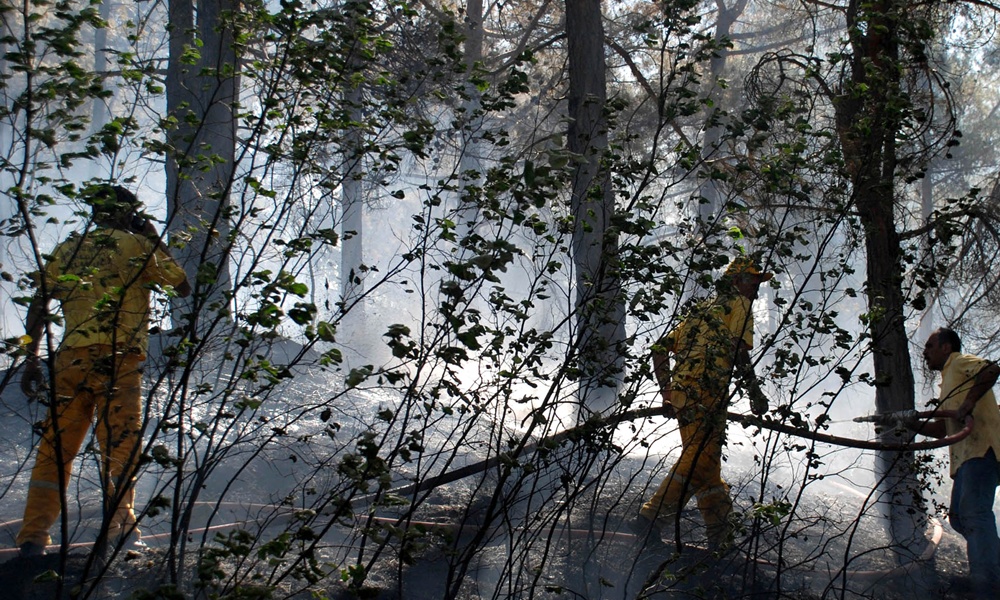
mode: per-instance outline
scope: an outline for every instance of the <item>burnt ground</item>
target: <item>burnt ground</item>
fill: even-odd
[[[160,584],[148,575],[158,571],[154,566],[159,557],[156,552],[138,553],[130,552],[102,576],[96,576],[101,569],[91,561],[88,552],[72,551],[65,556],[65,562],[58,553],[32,558],[13,557],[0,564],[0,596],[5,600],[63,600],[88,595],[93,598],[130,598],[136,590],[153,589]],[[87,572],[91,575],[84,579]]]
[[[642,494],[623,480],[594,495],[595,505],[580,501],[582,509],[569,511],[556,521],[528,529],[535,513],[514,510],[483,539],[475,539],[482,532],[474,523],[447,534],[433,532],[403,553],[397,538],[390,540],[367,574],[360,594],[347,593],[342,570],[357,561],[360,528],[335,527],[325,536],[319,558],[327,577],[313,584],[284,578],[272,593],[246,585],[248,571],[226,581],[241,580],[238,596],[232,589],[211,590],[224,600],[376,598],[382,600],[414,600],[514,598],[611,600],[720,598],[731,599],[861,599],[912,600],[916,598],[967,599],[965,542],[944,522],[942,537],[931,560],[919,568],[895,573],[891,554],[873,549],[885,546],[884,532],[874,519],[864,518],[849,537],[841,533],[859,514],[855,494],[818,494],[814,504],[803,504],[800,516],[789,516],[773,528],[739,536],[737,547],[720,558],[698,547],[704,544],[704,528],[693,502],[683,515],[681,535],[687,544],[678,555],[672,545],[655,552],[638,550],[625,521]],[[71,598],[109,600],[178,600],[197,597],[189,583],[184,594],[167,594],[166,550],[160,547],[163,524],[153,519],[143,523],[151,548],[118,556],[103,572],[89,560],[87,547],[73,547],[63,563],[58,554],[31,559],[16,558],[11,550],[0,550],[0,600],[59,600]],[[414,517],[429,522],[455,524],[481,501],[468,488],[455,484],[438,488]],[[96,527],[85,528],[87,519],[74,515],[74,541],[84,543],[96,534]],[[0,546],[13,543],[13,526],[0,527]],[[183,571],[194,577],[197,555],[189,551]],[[478,549],[472,559],[457,559],[471,543]],[[266,540],[285,530],[280,527],[255,534]],[[267,562],[250,553],[263,573]],[[380,513],[387,523],[401,514]],[[236,565],[222,565],[227,574],[237,572]],[[738,493],[736,499],[747,510],[745,497]],[[367,558],[375,545],[369,535]],[[456,576],[458,563],[469,569]],[[220,522],[237,520],[236,512]],[[209,536],[207,548],[218,546]],[[446,582],[461,581],[451,590]]]
[[[847,575],[847,592],[823,581],[831,578],[828,573],[817,574],[791,568],[779,575],[772,562],[760,556],[751,559],[745,543],[721,557],[688,545],[678,556],[670,546],[658,552],[639,551],[622,535],[602,541],[611,551],[601,555],[601,598],[647,598],[657,600],[699,598],[810,599],[847,597],[910,600],[915,597],[957,600],[970,597],[965,575],[964,541],[947,529],[929,565],[892,576],[890,566],[864,570],[864,582]],[[159,588],[163,593],[164,551],[152,547],[142,552],[129,552],[112,562],[100,578],[93,575],[100,567],[88,563],[88,553],[82,549],[69,552],[64,563],[58,553],[30,559],[15,557],[0,563],[0,598],[7,600],[58,600],[83,597],[105,600],[127,600],[135,598],[188,598],[190,594],[151,593]],[[447,597],[443,584],[449,569],[449,552],[439,549],[427,549],[410,565],[388,564],[379,572],[373,572],[363,596],[377,598],[428,599]],[[278,588],[272,595],[258,594],[250,587],[243,587],[239,598],[315,598],[317,592],[328,598],[352,598],[335,578],[309,591]],[[535,598],[588,598],[566,583],[573,575],[564,580],[540,580]],[[590,540],[572,540],[566,547],[575,547],[578,558],[594,551]],[[480,598],[476,585],[464,585],[460,598]],[[566,571],[578,577],[587,567],[567,560]],[[88,568],[91,584],[80,580]]]
[[[930,598],[954,600],[968,597],[964,541],[945,525],[945,532],[932,560],[924,568],[889,576],[895,566],[882,554],[863,550],[886,545],[870,523],[859,528],[846,549],[833,543],[817,551],[822,535],[782,540],[780,557],[772,532],[741,540],[738,548],[720,558],[698,549],[697,525],[683,534],[694,542],[677,557],[672,550],[637,553],[623,518],[635,512],[644,492],[635,483],[656,477],[642,461],[624,461],[617,467],[635,477],[606,485],[589,508],[605,520],[593,524],[589,515],[568,514],[574,532],[596,529],[596,540],[552,528],[523,530],[532,515],[530,509],[511,516],[506,528],[477,543],[478,553],[451,597],[445,583],[455,577],[456,550],[472,540],[461,534],[452,544],[432,543],[412,554],[413,562],[401,560],[398,545],[391,545],[367,576],[361,596],[389,600],[515,598],[613,600],[693,598],[811,599],[872,598],[895,600]],[[182,594],[165,594],[166,552],[154,545],[150,549],[114,559],[103,573],[90,561],[86,549],[74,549],[62,559],[58,554],[26,560],[0,550],[0,600],[61,600],[65,598],[96,598],[102,600],[170,600],[194,597],[190,587]],[[357,531],[333,532],[337,539],[324,538],[328,549],[324,564],[329,576],[312,586],[283,581],[272,594],[242,584],[240,599],[291,598],[348,598],[340,571],[356,557]],[[801,514],[817,516],[802,524],[802,530],[847,524],[860,513],[851,494],[824,494],[818,505],[803,507]],[[6,465],[30,464],[30,419],[0,414],[0,432],[9,445],[0,451]],[[425,502],[419,519],[454,523],[475,500],[451,485]],[[260,486],[279,480],[265,463],[252,473],[252,487],[236,499],[259,502],[281,496]],[[26,482],[19,482],[1,497],[8,519],[21,509]],[[187,555],[186,573],[196,573],[194,553]],[[0,537],[0,546],[13,543],[12,529]],[[94,537],[85,531],[71,538],[78,543]],[[144,530],[155,533],[157,524],[144,522]],[[842,578],[837,571],[847,561],[850,568]],[[692,508],[690,522],[698,523],[697,511]],[[228,589],[219,598],[236,600]],[[735,475],[748,468],[743,465],[731,470]],[[747,493],[738,494],[747,510]],[[586,509],[589,501],[584,498],[578,504]],[[100,505],[97,495],[89,505]],[[26,466],[19,476],[25,480]]]

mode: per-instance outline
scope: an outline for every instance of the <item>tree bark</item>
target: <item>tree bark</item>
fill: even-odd
[[[187,300],[174,303],[175,326],[191,319],[194,332],[202,336],[221,320],[228,322],[231,281],[229,271],[230,231],[229,198],[235,171],[236,127],[234,104],[237,100],[238,66],[229,16],[237,9],[236,0],[199,0],[196,8],[190,0],[170,0],[169,15],[171,32],[167,81],[167,112],[176,122],[176,127],[168,132],[166,171],[169,221],[172,240],[183,245],[173,252],[186,271],[196,292]],[[200,56],[194,64],[185,63],[184,54],[195,47],[195,34],[201,41]]]
[[[736,0],[732,6],[727,6],[725,0],[716,0],[718,11],[714,40],[720,45],[714,52],[709,64],[709,74],[708,83],[711,87],[710,94],[714,90],[720,95],[724,94],[726,88],[718,87],[718,81],[723,78],[730,53],[726,48],[721,47],[722,42],[731,35],[733,25],[746,8],[747,0]],[[699,220],[704,234],[712,234],[714,222],[719,218],[723,202],[718,180],[713,177],[706,177],[701,187],[701,202],[698,207]],[[725,129],[722,124],[717,124],[712,121],[715,108],[708,108],[706,115],[709,119],[705,134],[701,153],[703,161],[709,162],[719,158],[721,141]],[[715,98],[715,106],[727,106],[722,98]],[[708,166],[709,172],[713,168]]]
[[[362,268],[364,255],[363,244],[364,185],[363,180],[363,134],[360,124],[347,133],[344,151],[344,176],[342,185],[341,204],[342,209],[341,232],[343,246],[341,257],[341,296],[345,306],[352,304],[364,293],[364,282]],[[361,123],[364,118],[362,104],[362,91],[359,85],[350,89],[345,95],[345,101],[349,107],[352,123]],[[364,323],[363,304],[359,303],[351,309],[351,321],[356,325],[363,327]]]
[[[479,219],[479,210],[475,203],[467,202],[464,193],[469,185],[478,186],[482,180],[483,166],[481,158],[480,130],[483,125],[483,120],[481,114],[481,93],[472,80],[476,75],[477,66],[483,59],[484,32],[483,27],[483,0],[468,0],[466,7],[466,33],[464,45],[464,61],[466,72],[465,97],[462,104],[463,114],[458,121],[462,127],[461,136],[462,144],[459,168],[460,187],[462,195],[458,212],[457,227],[459,239],[466,237],[474,232]]]
[[[100,27],[95,30],[94,39],[94,71],[99,76],[106,74],[108,65],[107,52],[107,27]],[[100,131],[109,121],[109,112],[104,100],[96,97],[93,101],[92,119],[90,129],[92,133]],[[105,1],[100,3],[99,10],[101,19],[107,24],[110,19],[110,12],[111,6],[110,2]]]
[[[230,234],[229,196],[235,172],[237,79],[238,67],[230,18],[236,8],[235,0],[199,0],[196,7],[191,0],[171,0],[169,6],[170,39],[167,79],[167,113],[176,125],[167,131],[166,172],[168,223],[174,256],[184,268],[194,289],[191,297],[173,299],[171,308],[173,325],[185,327],[185,333],[197,339],[207,338],[221,326],[228,329],[231,324],[230,305],[232,286],[229,272]],[[166,558],[172,584],[179,584],[184,576],[183,561],[191,512],[199,492],[198,488],[186,491],[180,483],[185,465],[178,463],[171,516],[172,541]],[[184,456],[185,435],[177,430],[177,456]],[[181,393],[175,409],[178,415],[185,412],[185,394]],[[196,61],[190,61],[190,55],[197,47],[200,53]],[[200,49],[195,42],[195,35],[201,43]]]
[[[608,169],[602,165],[608,145],[606,106],[606,70],[601,0],[566,0],[566,25],[568,46],[569,88],[568,108],[570,120],[568,131],[568,149],[579,158],[573,177],[571,208],[575,221],[573,237],[577,320],[576,350],[579,358],[579,390],[581,406],[592,411],[604,411],[615,404],[621,377],[622,361],[619,346],[624,339],[624,309],[618,272],[618,236],[613,225],[615,202]]]
[[[876,413],[885,413],[915,408],[914,380],[905,323],[905,298],[902,287],[903,255],[895,218],[895,178],[897,166],[896,138],[902,124],[898,100],[901,96],[900,35],[899,19],[905,15],[906,5],[898,0],[881,0],[874,2],[852,0],[848,8],[850,39],[853,52],[849,81],[835,105],[838,130],[847,171],[853,181],[853,201],[863,226],[866,251],[868,322],[874,366]],[[923,510],[912,452],[882,452],[877,455],[876,465],[883,509],[895,547],[919,553],[922,540]],[[886,441],[896,441],[892,432],[884,432],[879,436]]]

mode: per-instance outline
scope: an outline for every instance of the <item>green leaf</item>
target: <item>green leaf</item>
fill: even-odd
[[[335,342],[336,328],[334,324],[324,321],[320,321],[317,325],[317,331],[319,338],[323,341],[332,343]]]
[[[370,377],[373,371],[373,367],[370,365],[366,365],[361,367],[353,368],[348,375],[346,381],[347,388],[353,388],[358,386]]]

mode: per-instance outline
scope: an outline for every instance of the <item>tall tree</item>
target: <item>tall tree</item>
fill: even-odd
[[[348,36],[345,41],[346,61],[350,74],[345,80],[344,102],[347,118],[343,150],[343,178],[341,186],[341,236],[343,246],[341,256],[341,299],[346,304],[354,302],[364,294],[363,266],[364,254],[364,225],[363,221],[365,197],[364,148],[365,135],[363,130],[365,117],[363,75],[365,65],[361,55],[364,51],[363,44],[366,37],[362,23],[367,22],[369,17],[367,11],[372,8],[368,2],[347,2],[344,7],[348,23],[354,24],[346,30]],[[352,310],[351,322],[363,331],[365,318],[364,305],[360,302]]]
[[[176,252],[196,290],[191,300],[196,310],[189,307],[174,315],[198,321],[197,331],[203,333],[212,327],[211,315],[227,315],[229,307],[231,284],[228,264],[230,243],[229,196],[233,186],[236,156],[236,104],[238,100],[238,67],[233,28],[237,5],[236,0],[172,0],[169,5],[169,56],[167,74],[167,142],[166,170],[169,219],[173,242],[180,247]]]
[[[229,260],[231,227],[229,197],[234,181],[236,157],[236,106],[238,99],[237,62],[233,27],[237,3],[232,0],[172,0],[169,4],[169,53],[167,79],[166,156],[167,218],[174,254],[186,271],[195,292],[183,302],[176,298],[172,307],[174,326],[181,326],[196,339],[206,340],[218,326],[230,323],[231,282]],[[201,489],[193,489],[187,497],[182,484],[173,487],[173,505],[180,510],[171,511],[171,544],[167,562],[172,584],[185,579],[183,561],[192,511]],[[182,388],[177,408],[179,427],[185,428],[184,418],[190,399]],[[177,456],[185,456],[186,435],[177,435],[175,449]],[[174,467],[179,483],[190,465],[178,460]],[[191,384],[187,370],[182,387]]]
[[[108,66],[108,29],[111,12],[111,2],[101,2],[99,7],[101,19],[106,26],[96,28],[94,34],[94,73],[101,76],[106,73]],[[105,124],[109,117],[107,105],[99,99],[95,99],[91,125],[91,132],[99,131]]]
[[[729,39],[736,21],[746,8],[749,0],[734,0],[730,5],[724,0],[715,0],[718,13],[716,20],[713,45],[715,49],[709,62],[708,85],[710,89],[708,96],[714,102],[707,102],[708,111],[705,135],[702,148],[702,159],[708,161],[727,158],[721,153],[720,145],[723,139],[724,127],[720,120],[719,111],[729,109],[724,97],[727,86],[722,84],[730,54],[729,47]],[[718,178],[708,176],[701,186],[701,202],[697,208],[703,228],[714,219],[718,219],[722,201]]]
[[[462,133],[459,164],[459,174],[462,192],[468,190],[470,186],[477,187],[482,181],[483,161],[480,155],[482,148],[479,138],[483,125],[481,101],[481,92],[477,84],[480,77],[479,71],[484,57],[484,17],[482,0],[469,0],[466,4],[464,54],[463,54],[465,70],[464,97],[462,102],[460,120],[462,124]],[[474,203],[463,197],[458,216],[459,237],[464,237],[472,232],[478,219],[478,210]]]
[[[905,299],[903,288],[904,257],[896,217],[899,158],[897,144],[911,115],[912,101],[902,85],[904,68],[901,45],[922,43],[904,24],[912,18],[910,3],[894,0],[850,0],[846,13],[850,53],[840,91],[834,102],[837,130],[852,191],[851,201],[861,220],[866,253],[868,313],[867,317],[875,377],[875,405],[879,414],[914,408],[914,380],[906,328]],[[919,531],[918,489],[912,452],[880,452],[877,467],[884,493],[888,495],[888,514],[893,541],[905,547],[923,537]],[[894,439],[891,431],[881,434],[887,442]]]
[[[618,235],[613,222],[615,215],[615,197],[605,160],[608,147],[608,121],[604,33],[600,0],[566,0],[569,85],[568,112],[570,121],[568,129],[568,148],[578,162],[573,173],[571,207],[574,223],[572,247],[575,270],[577,325],[574,348],[579,357],[580,397],[583,406],[602,411],[613,405],[616,398],[622,363],[619,345],[624,339],[624,308],[617,265]]]

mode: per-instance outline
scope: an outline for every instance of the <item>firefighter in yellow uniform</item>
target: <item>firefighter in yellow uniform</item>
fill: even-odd
[[[730,518],[732,508],[729,487],[721,478],[721,459],[725,436],[730,381],[735,373],[739,375],[750,396],[752,410],[756,415],[767,411],[767,402],[753,373],[748,351],[753,348],[753,328],[752,305],[758,294],[759,284],[772,278],[772,274],[762,272],[750,258],[738,257],[731,262],[719,284],[718,294],[695,305],[682,321],[653,347],[654,370],[664,403],[673,408],[680,425],[682,454],[651,499],[642,506],[633,527],[644,544],[660,545],[661,526],[676,528],[680,512],[692,496],[696,496],[698,507],[706,524],[709,546],[717,550],[729,544],[732,533]],[[673,355],[673,369],[670,368],[669,355]]]
[[[43,272],[35,275],[37,288],[27,315],[28,350],[21,386],[28,395],[37,394],[43,379],[37,352],[45,329],[49,298],[61,303],[64,331],[53,361],[53,389],[49,395],[48,411],[31,476],[22,526],[15,540],[23,556],[40,556],[51,541],[49,530],[61,512],[73,462],[96,416],[95,436],[99,442],[109,540],[140,539],[134,512],[134,483],[142,423],[141,368],[147,349],[151,289],[172,286],[177,295],[186,296],[192,291],[182,268],[174,260],[149,221],[139,216],[141,205],[133,193],[119,186],[99,186],[89,198],[93,211],[92,226],[60,243],[48,258]]]

